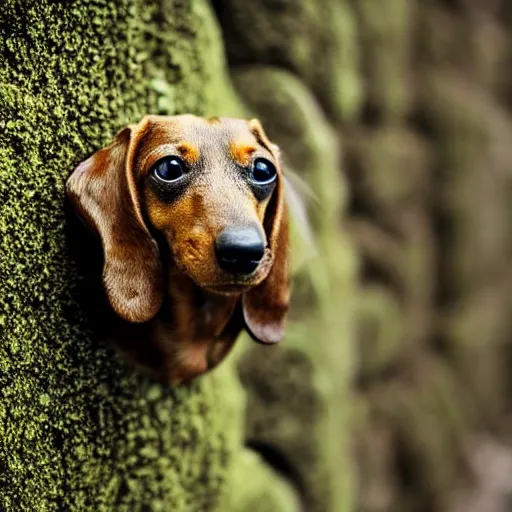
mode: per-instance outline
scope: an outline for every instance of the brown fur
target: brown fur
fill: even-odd
[[[274,343],[282,339],[289,300],[288,223],[277,147],[268,140],[259,122],[225,118],[207,120],[189,115],[179,116],[148,116],[121,131],[111,145],[97,152],[75,169],[67,182],[67,192],[77,212],[101,239],[104,253],[103,285],[110,304],[122,321],[116,328],[114,340],[120,349],[161,380],[174,384],[190,380],[218,364],[229,352],[240,330],[245,326],[254,338],[263,343]],[[241,276],[226,273],[217,264],[214,249],[215,240],[223,229],[256,225],[267,243],[264,259],[253,274]],[[167,155],[180,155],[195,173],[195,181],[174,200],[164,200],[157,190],[148,184],[153,164]],[[266,200],[258,200],[232,166],[249,166],[255,157],[264,157],[274,162],[279,174],[275,188]]]

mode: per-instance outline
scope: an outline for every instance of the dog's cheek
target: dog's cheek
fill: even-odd
[[[258,218],[262,226],[263,224],[267,208],[270,201],[270,199],[271,195],[270,195],[262,201],[257,203],[255,207]]]
[[[196,229],[191,231],[186,238],[182,239],[178,236],[175,240],[171,248],[177,264],[182,269],[199,284],[209,284],[217,280],[217,270],[214,249],[214,243],[211,236]]]
[[[175,216],[172,205],[163,204],[152,192],[147,191],[145,194],[145,211],[148,219],[152,227],[157,230],[163,232],[168,232],[172,231],[172,220]]]

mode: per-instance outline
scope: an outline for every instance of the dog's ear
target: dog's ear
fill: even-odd
[[[276,186],[266,210],[264,221],[264,227],[269,245],[273,258],[273,262],[270,272],[264,281],[244,294],[242,301],[244,318],[249,333],[255,340],[267,344],[278,343],[284,335],[285,323],[290,301],[290,273],[288,227],[288,214],[284,196],[284,182],[281,169],[278,164],[277,168],[278,174]],[[252,120],[248,124],[259,142],[270,150],[277,160],[277,147],[269,142],[258,120]]]
[[[159,251],[157,244],[150,234],[142,216],[134,169],[136,155],[139,142],[147,130],[149,120],[145,118],[138,124],[129,126],[118,133],[114,142],[109,146],[100,150],[76,167],[67,182],[67,193],[74,207],[91,229],[101,237],[104,255],[103,282],[107,297],[113,309],[123,318],[131,322],[144,322],[154,317],[160,308],[163,298],[163,282]]]

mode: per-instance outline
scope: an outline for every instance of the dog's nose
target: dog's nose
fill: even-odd
[[[264,244],[260,234],[255,228],[236,228],[224,230],[217,238],[215,244],[215,252],[220,267],[224,270],[231,273],[246,274],[252,273],[257,267],[264,255]]]

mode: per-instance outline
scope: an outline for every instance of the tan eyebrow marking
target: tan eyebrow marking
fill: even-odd
[[[245,166],[249,164],[251,159],[252,154],[257,150],[256,146],[249,144],[245,142],[235,142],[237,141],[231,143],[229,149],[231,156],[235,162]]]
[[[197,162],[199,158],[200,153],[198,148],[188,142],[182,142],[177,145],[177,149],[183,157],[189,164],[193,164]]]
[[[252,119],[248,121],[248,125],[251,132],[255,137],[259,144],[266,148],[271,154],[274,154],[275,147],[273,147],[272,143],[268,139],[259,120],[257,119]]]

